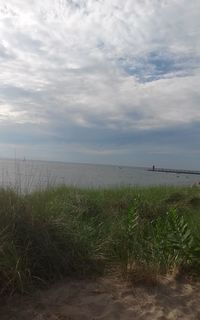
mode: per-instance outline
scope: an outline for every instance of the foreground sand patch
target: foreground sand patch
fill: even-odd
[[[105,277],[95,280],[65,280],[65,282],[54,285],[51,289],[43,291],[38,291],[33,297],[29,298],[25,297],[12,299],[6,305],[1,307],[0,312],[0,319],[3,320],[119,320],[128,320],[139,319],[150,320],[165,319],[174,320],[178,319],[189,320],[191,319],[196,320],[200,319],[200,284],[192,284],[185,282],[180,282],[168,281],[161,283],[155,287],[149,288],[142,286],[132,287],[120,279],[109,277]]]

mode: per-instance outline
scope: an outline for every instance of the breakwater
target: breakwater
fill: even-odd
[[[174,169],[158,168],[152,167],[154,168],[149,168],[148,171],[157,172],[175,173],[178,174],[189,174],[200,175],[200,171],[192,170],[188,170]]]

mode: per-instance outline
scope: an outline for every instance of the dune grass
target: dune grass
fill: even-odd
[[[0,295],[11,294],[15,292],[26,293],[34,287],[46,284],[66,276],[86,276],[103,272],[113,266],[118,268],[124,276],[128,276],[134,281],[154,282],[158,275],[174,272],[181,274],[194,275],[200,275],[200,190],[196,188],[179,188],[169,187],[94,189],[81,189],[70,187],[56,187],[44,191],[40,191],[25,195],[20,195],[10,189],[0,189]]]

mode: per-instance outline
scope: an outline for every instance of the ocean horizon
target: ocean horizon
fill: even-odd
[[[13,187],[19,190],[28,192],[39,189],[43,189],[50,186],[63,185],[81,187],[90,187],[94,188],[103,187],[141,186],[155,186],[164,185],[181,186],[190,186],[198,182],[200,179],[199,175],[182,173],[148,171],[153,167],[142,167],[108,164],[72,163],[68,162],[37,160],[15,159],[0,159],[0,185],[3,187]]]

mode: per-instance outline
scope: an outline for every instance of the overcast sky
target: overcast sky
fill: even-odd
[[[42,0],[0,0],[0,157],[14,157],[16,149],[17,157],[76,162],[103,163],[146,166],[155,165],[169,167],[195,168],[200,169],[200,0]]]

